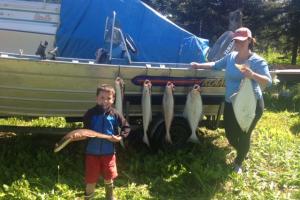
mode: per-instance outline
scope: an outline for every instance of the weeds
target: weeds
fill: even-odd
[[[300,195],[300,135],[299,131],[300,123],[299,113],[278,110],[274,112],[266,111],[253,134],[252,144],[248,158],[244,163],[245,172],[241,175],[233,174],[230,164],[236,152],[229,146],[222,129],[212,131],[201,128],[199,132],[200,144],[188,144],[180,150],[169,152],[150,153],[143,148],[133,147],[126,150],[118,149],[118,165],[119,177],[115,180],[117,198],[125,200],[130,199],[137,200],[144,199],[151,200],[168,199],[172,200],[201,199],[299,199]],[[54,143],[58,140],[57,136],[24,136],[1,137],[0,142],[0,199],[75,199],[83,195],[84,184],[83,180],[84,172],[84,143],[80,142],[71,144],[58,154],[53,153]],[[96,199],[104,199],[103,181],[100,180],[96,192]],[[16,123],[19,119],[9,119],[5,123]],[[63,126],[69,126],[63,120],[59,119]],[[48,124],[42,120],[42,124]]]

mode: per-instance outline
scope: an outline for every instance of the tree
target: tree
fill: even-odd
[[[292,0],[289,5],[289,9],[288,16],[289,20],[288,27],[288,34],[291,38],[292,48],[292,55],[291,64],[296,64],[297,57],[300,44],[300,1],[298,0]]]
[[[209,39],[212,44],[216,41],[218,37],[228,29],[228,16],[230,12],[240,8],[243,14],[243,25],[248,27],[252,30],[253,34],[258,40],[258,49],[265,52],[269,49],[274,49],[285,54],[288,52],[292,52],[292,58],[291,63],[296,65],[296,59],[298,54],[300,43],[300,0],[143,0],[147,3],[179,25],[198,36]]]

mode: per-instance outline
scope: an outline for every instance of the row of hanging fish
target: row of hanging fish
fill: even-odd
[[[202,99],[200,93],[200,85],[195,84],[192,90],[188,94],[183,113],[183,115],[187,120],[192,131],[189,140],[195,142],[199,141],[198,140],[196,133],[197,128],[200,120],[201,120],[203,111],[203,106]],[[174,91],[175,85],[171,82],[167,82],[163,96],[162,103],[166,134],[165,135],[165,139],[168,143],[172,143],[172,139],[170,130],[171,126],[174,116]],[[141,104],[142,104],[143,129],[143,142],[149,146],[150,146],[149,140],[147,132],[148,132],[149,125],[152,119],[151,100],[151,89],[152,85],[150,80],[145,80],[143,85],[142,100]]]
[[[201,118],[203,109],[202,106],[202,100],[200,94],[200,85],[194,85],[193,89],[189,92],[187,98],[186,103],[184,109],[183,115],[187,120],[192,131],[191,135],[189,139],[194,142],[198,141],[196,134],[196,130],[199,122]],[[175,85],[171,82],[167,82],[163,96],[162,106],[166,132],[165,137],[166,141],[171,144],[172,140],[170,131],[172,123],[174,116],[174,91]],[[147,132],[148,132],[149,125],[152,120],[151,95],[151,90],[152,86],[151,81],[145,80],[143,84],[142,98],[141,102],[142,108],[143,130],[143,141],[146,145],[150,147],[150,144]],[[97,134],[96,132],[91,130],[85,129],[77,129],[67,134],[57,143],[55,147],[54,152],[58,152],[70,143],[74,141],[82,140],[93,137]],[[124,81],[118,76],[115,81],[115,89],[116,93],[115,102],[115,108],[119,113],[123,114],[124,86]],[[121,146],[124,147],[123,141],[121,141]]]
[[[248,131],[255,116],[256,100],[251,80],[245,78],[242,82],[239,91],[232,96],[233,109],[237,120],[242,130],[246,132]],[[188,94],[186,100],[183,112],[183,117],[187,119],[191,130],[191,134],[188,141],[198,142],[198,138],[196,134],[199,122],[201,120],[203,112],[203,105],[200,93],[200,85],[195,84],[192,89]],[[174,116],[174,91],[175,87],[173,83],[169,81],[166,85],[163,96],[162,104],[165,127],[165,140],[172,145],[172,139],[170,130]],[[145,80],[143,84],[143,88],[141,102],[142,110],[143,132],[143,142],[150,147],[150,144],[147,132],[148,132],[149,126],[152,120],[151,95],[151,91],[152,85],[150,80]],[[58,152],[68,144],[74,141],[83,140],[91,137],[95,137],[96,132],[86,129],[77,129],[65,135],[58,143],[53,151]],[[124,81],[118,76],[115,81],[115,89],[116,93],[115,104],[115,108],[119,113],[123,114],[124,88]],[[124,147],[123,140],[120,144]]]

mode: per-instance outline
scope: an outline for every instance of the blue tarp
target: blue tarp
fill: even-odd
[[[112,17],[113,10],[117,13],[116,17],[124,34],[131,36],[137,48],[138,52],[131,55],[133,61],[140,62],[181,63],[188,63],[192,61],[205,62],[205,55],[208,50],[208,40],[199,38],[175,24],[141,1],[135,0],[62,0],[61,7],[61,13],[60,17],[61,23],[56,35],[56,44],[59,48],[59,56],[66,57],[95,59],[95,53],[98,48],[102,48],[105,44],[104,37],[104,31],[107,17]]]

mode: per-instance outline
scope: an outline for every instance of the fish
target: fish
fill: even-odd
[[[123,79],[122,79],[119,77],[117,77],[115,81],[115,90],[116,94],[115,101],[115,107],[117,111],[121,114],[123,114],[123,107],[124,91],[124,83]]]
[[[244,78],[241,82],[241,84],[238,92],[234,94],[230,97],[231,99],[234,112],[237,121],[240,127],[244,132],[248,132],[249,129],[255,117],[255,113],[257,101],[256,98],[252,84],[251,80],[248,78]]]
[[[150,81],[149,80],[145,80],[143,85],[142,100],[142,109],[143,127],[143,132],[144,130],[143,138],[143,142],[147,144],[148,148],[150,145],[147,133],[149,125],[152,120],[152,116],[151,99],[151,89],[152,85]]]
[[[188,140],[194,142],[199,142],[196,134],[196,130],[198,127],[199,122],[201,119],[203,111],[203,106],[202,99],[200,93],[200,86],[197,84],[196,83],[193,87],[193,89],[188,93],[187,98],[184,109],[183,116],[184,117],[186,118],[188,122],[192,132]]]
[[[124,80],[119,77],[118,76],[115,80],[115,93],[116,91],[115,100],[115,108],[119,113],[123,115],[123,107],[124,91]],[[125,147],[125,145],[123,139],[120,142],[121,145],[124,149]],[[121,134],[121,130],[122,129],[118,128],[118,133]]]
[[[92,138],[97,136],[98,133],[94,131],[87,129],[77,129],[68,133],[57,143],[56,144],[54,150],[55,153],[59,152],[61,150],[65,147],[70,143],[76,141],[84,140],[88,138]]]
[[[165,128],[166,132],[165,138],[168,143],[172,143],[172,141],[170,133],[171,124],[174,116],[174,96],[173,98],[174,85],[172,82],[168,81],[166,87],[165,86],[165,91],[163,97],[163,103],[162,101],[163,107],[163,112],[165,124]]]

